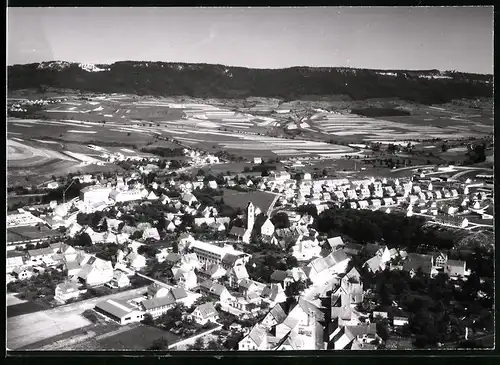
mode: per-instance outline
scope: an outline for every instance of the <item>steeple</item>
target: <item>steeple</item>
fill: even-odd
[[[253,230],[254,225],[255,221],[255,208],[251,201],[249,202],[247,206],[247,230]]]

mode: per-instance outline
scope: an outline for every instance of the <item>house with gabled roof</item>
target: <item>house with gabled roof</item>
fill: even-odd
[[[142,239],[145,240],[149,239],[158,240],[156,241],[160,240],[160,236],[158,231],[156,227],[152,227],[150,228],[146,228],[143,232],[143,234]]]
[[[65,282],[57,285],[55,289],[54,299],[60,303],[64,303],[69,300],[72,299],[76,298],[80,295],[80,291],[77,284],[75,282],[71,281],[65,281]]]
[[[466,276],[470,275],[470,270],[466,270],[466,262],[458,260],[447,260],[447,261],[444,267],[444,272],[449,275],[449,277],[453,279],[466,277]]]
[[[268,338],[267,331],[261,326],[257,324],[251,330],[238,344],[238,350],[247,350],[251,351],[260,350],[267,350]]]
[[[305,345],[303,338],[297,333],[293,331],[291,331],[283,337],[274,348],[274,350],[278,351],[299,350],[303,350]]]
[[[18,280],[25,280],[29,279],[34,275],[33,268],[28,266],[18,266],[20,267],[15,267],[12,271],[11,275]]]
[[[195,288],[197,285],[197,276],[194,270],[189,270],[189,271],[182,268],[176,269],[177,268],[172,268],[172,272],[174,273],[174,279],[180,287],[182,287],[188,290]]]
[[[264,289],[261,294],[261,296],[265,302],[269,303],[270,306],[274,306],[275,304],[285,302],[287,298],[284,290],[282,285],[278,283],[271,283],[273,284],[268,284]]]
[[[287,317],[282,305],[278,303],[271,308],[265,317],[261,320],[260,325],[267,329],[270,329],[275,326],[283,322],[284,322]]]
[[[432,276],[438,272],[434,268],[431,255],[423,255],[410,253],[406,259],[403,263],[403,270],[409,272],[412,277],[420,270],[424,273]]]
[[[103,260],[94,256],[85,256],[82,260],[80,264],[81,268],[76,276],[79,280],[83,282],[89,286],[95,286],[104,284],[112,280],[114,272],[113,271],[113,267],[111,261]]]
[[[207,302],[196,307],[192,314],[191,315],[194,320],[199,324],[203,325],[209,322],[214,322],[216,321],[218,317],[218,313],[214,306],[211,302]]]
[[[146,265],[146,258],[142,255],[132,251],[125,257],[125,261],[127,262],[129,266],[135,270],[139,270],[145,267]]]
[[[373,341],[374,343],[377,339],[376,328],[376,323],[371,323],[367,324],[360,324],[356,326],[345,326],[339,327],[339,331],[335,335],[332,340],[333,344],[333,348],[336,350],[340,350],[348,348],[356,339],[360,339],[361,341],[368,342]]]
[[[329,238],[328,237],[327,242],[332,250],[336,250],[337,248],[341,248],[345,245],[341,237],[339,236],[335,237]]]
[[[168,295],[169,291],[168,287],[154,283],[150,285],[149,285],[147,289],[147,295],[148,299],[150,299],[164,297]]]
[[[228,283],[230,287],[237,288],[242,280],[250,278],[249,277],[249,275],[245,266],[243,265],[238,265],[231,267],[227,272],[228,279]]]
[[[175,299],[172,296],[166,295],[164,296],[156,297],[142,301],[141,304],[142,309],[147,313],[149,313],[153,318],[157,318],[166,313],[170,309],[174,307],[176,303]]]
[[[119,270],[115,270],[112,280],[105,285],[111,288],[122,288],[126,287],[130,285],[130,280],[126,274],[123,271]]]
[[[214,263],[207,263],[204,265],[196,271],[198,277],[200,281],[208,279],[214,280],[218,280],[225,276],[227,274],[227,270],[222,267],[221,265]]]

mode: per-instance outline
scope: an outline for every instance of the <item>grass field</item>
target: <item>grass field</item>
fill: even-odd
[[[153,327],[142,325],[139,326],[124,332],[98,340],[99,348],[103,350],[145,350],[152,345],[154,341],[163,337],[169,341],[169,345],[182,339],[167,331]]]

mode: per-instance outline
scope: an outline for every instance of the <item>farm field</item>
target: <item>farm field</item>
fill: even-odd
[[[92,151],[85,146],[93,144],[113,152],[123,153],[124,148],[137,151],[146,146],[173,148],[183,146],[203,149],[213,153],[224,150],[247,159],[255,157],[286,159],[300,157],[311,159],[339,160],[346,155],[366,155],[366,151],[360,151],[353,145],[368,142],[407,144],[408,140],[441,138],[450,139],[465,137],[483,137],[492,133],[492,120],[488,108],[479,110],[451,105],[440,107],[426,106],[403,103],[405,108],[412,111],[412,116],[371,118],[354,115],[329,112],[320,108],[346,108],[361,104],[346,100],[326,100],[282,102],[278,99],[252,98],[237,100],[205,100],[190,98],[156,98],[117,94],[86,94],[82,95],[68,94],[65,101],[36,112],[32,119],[8,118],[8,136],[10,141],[34,145],[29,158],[27,153],[9,149],[9,173],[14,164],[10,163],[24,153],[24,162],[17,165],[44,165],[39,160],[53,156],[46,151],[59,151],[58,158],[53,158],[55,165],[48,164],[47,170],[67,172],[84,160],[95,162],[104,151]],[[292,124],[296,126],[296,132],[306,138],[300,139],[273,137],[268,134],[281,135]],[[10,176],[21,180],[27,176],[36,177],[38,172],[26,170]],[[353,143],[352,147],[331,143],[336,141]],[[169,141],[157,140],[157,135],[165,136]],[[125,147],[109,147],[118,143]]]
[[[366,142],[373,142],[406,144],[408,140],[441,138],[444,139],[454,139],[466,137],[482,137],[492,133],[492,128],[480,123],[457,118],[451,119],[449,117],[427,118],[420,116],[413,116],[385,117],[382,119],[378,119],[347,114],[319,113],[309,118],[308,123],[312,129],[337,137],[347,137],[358,136],[359,140]]]

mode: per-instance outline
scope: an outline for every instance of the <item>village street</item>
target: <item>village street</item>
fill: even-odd
[[[81,315],[85,310],[94,308],[97,303],[109,299],[115,299],[128,300],[140,296],[146,292],[146,287],[142,287],[106,296],[95,298],[66,305],[51,309],[8,318],[7,323],[7,349],[14,350],[32,344],[39,341],[59,335],[63,333],[87,326],[92,323]]]

